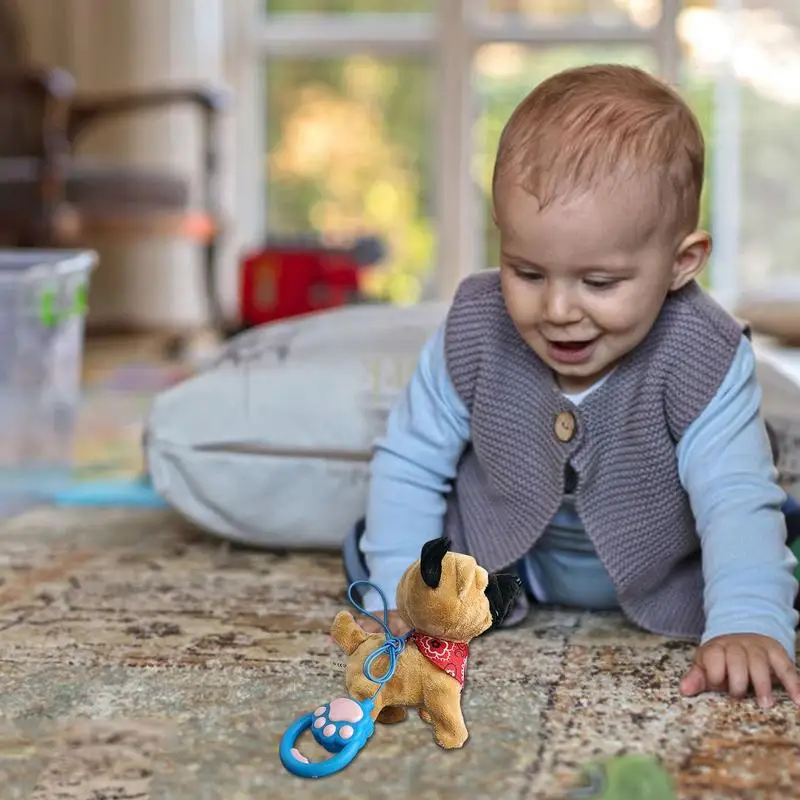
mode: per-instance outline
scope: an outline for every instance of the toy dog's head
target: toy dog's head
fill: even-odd
[[[515,575],[491,575],[470,556],[449,552],[450,539],[440,538],[426,543],[423,547],[420,558],[406,570],[398,586],[396,599],[398,612],[408,625],[428,635],[452,641],[467,642],[489,629],[500,625],[511,609],[521,588],[521,583]]]

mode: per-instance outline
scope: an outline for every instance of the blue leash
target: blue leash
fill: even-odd
[[[378,623],[383,629],[386,640],[387,641],[366,658],[363,665],[363,672],[366,678],[379,685],[372,696],[373,700],[385,683],[391,679],[396,668],[397,660],[404,649],[411,632],[406,633],[403,637],[394,636],[389,628],[388,611],[388,604],[385,596],[381,589],[368,581],[364,580],[352,582],[348,589],[348,599],[356,610]],[[376,590],[382,600],[384,609],[384,619],[382,620],[361,606],[353,597],[353,588],[360,584],[365,584]],[[383,676],[377,677],[372,673],[372,666],[376,660],[383,655],[388,655],[389,665]]]
[[[394,636],[389,627],[387,600],[380,588],[365,580],[352,582],[348,589],[348,598],[352,606],[359,612],[377,622],[383,629],[386,641],[366,658],[362,668],[364,676],[378,686],[372,696],[360,702],[348,697],[338,698],[297,719],[284,733],[279,750],[281,760],[285,768],[297,777],[318,778],[332,775],[347,766],[364,746],[374,732],[374,723],[371,716],[375,697],[394,674],[398,659],[411,635],[410,631],[401,637]],[[361,583],[377,591],[383,603],[384,613],[383,620],[361,606],[353,597],[353,588]],[[324,761],[312,762],[297,749],[297,742],[301,734],[310,729],[317,742],[333,755]],[[383,675],[377,676],[372,672],[375,660],[383,656],[388,656],[389,666]]]

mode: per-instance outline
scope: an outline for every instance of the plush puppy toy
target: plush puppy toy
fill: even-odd
[[[441,747],[448,749],[462,747],[469,735],[461,711],[461,693],[464,682],[470,641],[503,621],[514,603],[521,587],[519,579],[512,575],[490,575],[470,556],[449,552],[450,540],[441,537],[424,544],[420,558],[407,569],[397,587],[396,604],[399,614],[412,630],[407,646],[399,655],[394,673],[376,696],[372,717],[385,724],[405,720],[407,707],[418,707],[420,718],[432,725],[435,739]],[[348,657],[345,681],[350,696],[359,701],[375,695],[375,684],[364,677],[364,660],[386,642],[383,634],[367,634],[356,622],[350,612],[342,611],[335,618],[330,635]],[[375,659],[374,674],[386,673],[389,656],[381,655]]]

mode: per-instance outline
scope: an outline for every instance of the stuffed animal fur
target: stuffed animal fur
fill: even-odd
[[[513,606],[521,587],[519,579],[512,575],[490,575],[470,556],[449,552],[450,540],[442,538],[425,543],[419,559],[406,570],[398,586],[395,604],[400,615],[413,632],[398,659],[394,674],[377,695],[372,716],[382,723],[395,723],[405,719],[408,707],[417,707],[422,720],[432,725],[435,739],[441,747],[448,749],[462,747],[469,736],[461,709],[461,694],[470,640],[499,625]],[[366,658],[386,642],[384,634],[368,634],[357,623],[350,612],[342,611],[334,619],[331,636],[348,657],[345,681],[350,696],[360,701],[372,696],[378,686],[364,676],[363,667]],[[371,667],[373,676],[385,675],[388,667],[388,656],[380,655]]]

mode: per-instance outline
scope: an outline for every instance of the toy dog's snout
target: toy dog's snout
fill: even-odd
[[[513,607],[522,587],[521,581],[517,576],[509,574],[490,574],[485,593],[489,603],[492,619],[492,628],[498,627],[505,619]]]

